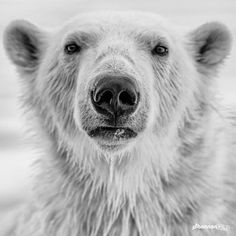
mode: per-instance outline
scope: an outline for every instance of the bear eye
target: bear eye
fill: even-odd
[[[169,52],[167,47],[161,45],[157,45],[152,51],[153,55],[164,56],[166,56],[168,53]]]
[[[70,55],[78,52],[81,50],[81,47],[79,46],[75,43],[69,43],[71,44],[67,44],[65,47],[65,52]]]

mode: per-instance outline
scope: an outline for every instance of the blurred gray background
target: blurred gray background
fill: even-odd
[[[136,9],[156,12],[168,18],[176,24],[193,28],[207,21],[216,20],[224,22],[229,27],[233,34],[234,38],[236,37],[236,0],[200,0],[196,1],[190,0],[181,0],[177,1],[171,0],[91,0],[0,0],[0,94],[0,223],[4,213],[14,207],[26,197],[29,190],[30,182],[30,173],[29,168],[33,159],[32,157],[36,155],[31,143],[25,139],[24,131],[27,126],[27,122],[22,118],[22,112],[20,108],[18,99],[20,87],[14,67],[10,63],[5,54],[2,44],[2,36],[4,29],[9,22],[14,19],[27,19],[37,24],[47,27],[51,27],[60,25],[71,17],[81,12],[89,10],[99,10],[117,9],[121,10]],[[221,91],[223,99],[228,103],[236,101],[236,80],[235,76],[236,72],[236,48],[234,45],[232,53],[221,72],[217,82]]]

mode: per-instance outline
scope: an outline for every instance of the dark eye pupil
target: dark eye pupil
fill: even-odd
[[[168,54],[168,48],[167,48],[163,46],[158,45],[158,46],[155,47],[153,51],[154,56],[155,55],[164,56]]]
[[[66,46],[65,49],[66,53],[68,54],[72,54],[76,52],[79,52],[80,51],[80,47],[76,44],[70,44]]]

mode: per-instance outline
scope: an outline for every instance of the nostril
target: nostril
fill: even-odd
[[[100,93],[97,99],[97,102],[100,106],[102,103],[111,104],[113,99],[113,95],[112,91],[108,90],[105,91],[101,92],[103,93]]]
[[[136,97],[134,93],[126,91],[122,91],[119,95],[118,99],[121,104],[125,105],[132,106],[136,104]]]
[[[91,92],[93,93],[91,94],[94,102],[99,105],[103,104],[101,103],[106,103],[111,104],[113,97],[113,92],[110,90],[102,90],[104,91],[99,91],[96,93]]]

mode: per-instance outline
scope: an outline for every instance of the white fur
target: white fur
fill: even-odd
[[[230,51],[231,37],[226,27],[218,23],[209,23],[184,36],[162,18],[151,13],[131,12],[105,12],[84,14],[79,16],[55,31],[42,33],[37,27],[21,21],[12,23],[7,29],[5,36],[5,45],[10,57],[17,66],[24,78],[25,90],[25,103],[34,113],[37,118],[43,140],[47,140],[45,154],[37,164],[39,172],[36,176],[36,182],[33,199],[24,209],[8,235],[61,236],[107,236],[155,236],[226,235],[220,231],[192,231],[193,224],[221,224],[230,225],[231,229],[227,235],[235,236],[236,205],[235,196],[234,124],[225,111],[218,106],[215,98],[214,79],[220,65]],[[88,91],[95,84],[97,76],[102,74],[124,74],[134,78],[139,86],[141,93],[141,101],[138,109],[129,119],[128,124],[139,132],[135,139],[121,143],[121,147],[111,151],[102,147],[100,142],[89,137],[85,131],[86,127],[99,125],[102,120],[93,110],[89,101]],[[65,56],[63,48],[68,39],[79,37],[86,44],[79,55],[71,57]],[[159,42],[168,45],[169,54],[166,58],[152,55],[151,50]],[[29,39],[27,44],[22,40],[27,34]],[[120,143],[119,138],[114,138],[113,143]],[[33,44],[34,55],[29,44]]]

